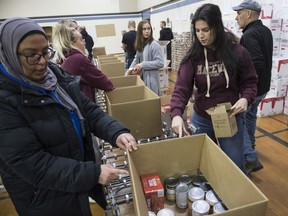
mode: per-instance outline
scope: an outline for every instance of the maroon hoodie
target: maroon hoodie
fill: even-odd
[[[90,100],[95,102],[95,89],[100,89],[106,91],[110,91],[114,89],[114,87],[112,83],[107,76],[100,71],[91,61],[91,60],[77,50],[73,49],[72,49],[65,55],[66,59],[64,61],[61,65],[62,68],[69,73],[75,76],[80,76],[80,88],[81,90]]]
[[[196,113],[209,119],[211,118],[206,112],[206,110],[215,106],[220,103],[231,102],[232,105],[241,98],[246,98],[249,104],[255,99],[257,92],[257,75],[251,58],[247,50],[241,45],[238,44],[234,46],[235,57],[237,55],[238,66],[238,75],[230,76],[232,75],[225,74],[224,66],[223,62],[217,59],[213,50],[207,49],[207,54],[209,73],[208,77],[205,67],[205,58],[201,59],[200,61],[190,60],[181,65],[178,71],[177,79],[171,99],[171,117],[183,114],[186,105],[193,92],[194,84],[197,89],[195,95],[195,102],[193,108]],[[206,97],[208,91],[211,97]]]

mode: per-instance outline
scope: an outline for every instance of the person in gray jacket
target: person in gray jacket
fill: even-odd
[[[96,163],[92,142],[91,133],[113,145],[129,151],[137,149],[135,140],[126,127],[112,118],[80,92],[78,77],[74,77],[62,70],[58,65],[48,62],[53,56],[53,51],[49,48],[47,36],[41,27],[32,20],[22,17],[6,19],[0,27],[0,151],[0,173],[5,187],[19,216],[87,216],[92,215],[89,203],[89,195],[103,208],[107,207],[102,185],[108,184],[123,174],[127,176],[128,170],[116,169],[109,165]]]
[[[126,74],[139,74],[143,80],[146,86],[158,95],[160,95],[159,70],[160,68],[164,67],[164,57],[162,49],[160,45],[153,37],[153,31],[150,22],[147,20],[143,20],[138,24],[135,45],[136,53],[135,57]]]

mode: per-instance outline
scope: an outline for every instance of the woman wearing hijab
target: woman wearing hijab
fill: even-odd
[[[244,113],[247,109],[247,105],[253,101],[257,92],[257,76],[250,56],[247,50],[236,42],[232,34],[225,32],[222,20],[221,12],[218,6],[213,4],[205,4],[198,8],[193,18],[192,24],[194,29],[193,34],[194,41],[190,49],[182,61],[178,72],[177,79],[171,100],[172,128],[181,137],[183,133],[188,134],[183,121],[182,116],[187,103],[193,92],[194,84],[197,89],[195,95],[194,111],[191,118],[191,122],[198,130],[192,134],[207,133],[210,138],[217,142],[213,128],[211,118],[206,110],[214,107],[218,104],[229,102],[232,104],[230,116],[236,116],[238,131],[234,136],[226,138],[218,138],[218,142],[221,148],[244,173],[246,173],[244,162],[244,141],[243,139],[246,128],[244,125]]]
[[[19,215],[27,216],[52,215],[86,216],[91,214],[88,198],[90,196],[105,209],[106,202],[104,198],[102,185],[107,184],[116,179],[122,174],[128,174],[126,170],[115,169],[107,165],[96,164],[90,134],[92,133],[115,146],[131,151],[136,149],[136,143],[134,138],[124,126],[110,117],[86,97],[80,93],[78,80],[62,70],[58,66],[47,62],[53,57],[53,52],[49,49],[47,38],[42,28],[30,19],[24,18],[12,18],[4,21],[0,28],[0,158],[0,173],[5,186]]]

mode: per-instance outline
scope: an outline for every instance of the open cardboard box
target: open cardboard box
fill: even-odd
[[[117,62],[121,62],[121,60],[120,60],[116,57],[112,58],[106,59],[99,59],[100,64],[105,64]]]
[[[97,56],[102,55],[106,55],[106,51],[105,47],[93,47],[92,50],[94,59],[95,58],[97,58]]]
[[[140,77],[141,76],[135,75],[128,75],[130,76],[113,77],[110,78],[110,80],[116,88],[121,88],[135,86],[143,86],[145,85],[143,81]]]
[[[102,59],[107,59],[114,58],[116,57],[112,54],[107,54],[109,55],[99,55],[98,54],[97,59],[101,60]]]
[[[128,152],[128,161],[132,186],[133,202],[136,216],[148,216],[148,211],[141,183],[140,176],[144,174],[157,173],[160,177],[162,183],[169,177],[173,176],[177,177],[183,174],[195,175],[200,170],[220,198],[229,209],[225,212],[218,215],[241,216],[264,216],[267,208],[268,200],[258,188],[254,184],[230,159],[206,134],[201,134],[187,137],[171,139],[138,145],[138,150],[132,153]],[[176,216],[188,216],[188,210],[184,211],[166,202],[164,206],[174,210]]]
[[[220,104],[217,104],[217,106],[205,111],[211,116],[212,123],[216,138],[227,137],[232,137],[238,130],[237,124],[235,116],[231,117],[229,116],[230,114],[230,108],[232,107],[231,103],[224,103]]]
[[[125,75],[125,71],[124,62],[116,62],[110,63],[104,62],[106,63],[100,63],[100,68],[101,72],[105,74],[108,78],[113,77],[124,76]]]
[[[107,111],[112,117],[121,122],[127,127],[131,130],[132,135],[137,139],[144,139],[163,135],[162,134],[162,129],[161,110],[160,97],[144,85],[140,86],[133,86],[125,88],[117,88],[114,90],[106,93]]]

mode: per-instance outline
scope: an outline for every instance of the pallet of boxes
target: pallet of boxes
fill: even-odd
[[[268,200],[258,188],[254,184],[206,134],[201,134],[179,138],[175,138],[139,145],[137,151],[133,152],[128,152],[128,160],[132,185],[132,190],[135,215],[140,216],[154,215],[161,216],[185,216],[214,215],[218,214],[222,215],[241,216],[264,216],[267,208]],[[207,111],[211,116],[214,129],[218,137],[222,137],[233,136],[237,131],[237,126],[235,118],[229,118],[229,108],[232,104],[220,104],[216,107]]]

